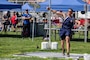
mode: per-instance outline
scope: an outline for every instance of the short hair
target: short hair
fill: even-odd
[[[62,12],[62,10],[59,11]]]
[[[28,11],[28,9],[25,10]]]
[[[17,13],[15,11],[12,13]]]
[[[73,13],[73,9],[69,8],[68,11],[72,11]]]

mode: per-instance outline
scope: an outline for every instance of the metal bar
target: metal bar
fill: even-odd
[[[85,31],[85,29],[72,29],[72,31]],[[51,28],[51,30],[61,30],[58,28]],[[43,29],[49,30],[49,28],[45,28]]]
[[[86,44],[87,40],[87,3],[85,6],[85,37],[84,41]]]
[[[19,1],[17,0],[17,2],[38,2],[36,1]],[[8,1],[11,2],[16,2],[14,1]]]
[[[51,48],[51,10],[49,10],[49,48]],[[49,0],[49,7],[51,7],[51,0]]]

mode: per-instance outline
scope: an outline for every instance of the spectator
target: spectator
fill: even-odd
[[[10,23],[9,18],[8,20],[7,12],[5,12],[3,18],[2,18],[4,22],[3,21],[4,27],[3,31],[4,30],[6,33],[7,29],[7,28]]]
[[[0,31],[4,30],[3,29],[3,26],[1,22],[0,23]]]
[[[84,29],[85,21],[85,19],[81,18],[80,20],[76,20],[76,24],[74,25],[74,29]]]
[[[13,12],[13,15],[11,17],[11,22],[13,30],[14,33],[16,30],[16,26],[18,19],[17,21],[17,17],[16,12]]]
[[[23,30],[22,34],[23,38],[25,35],[26,37],[30,36],[30,21],[29,21],[32,17],[29,13],[27,9],[23,15],[22,14],[23,24]]]
[[[10,12],[11,11],[7,11],[7,15],[10,20],[11,15]]]
[[[82,18],[78,21],[80,21],[80,24],[81,28],[84,28],[85,23],[85,19]]]

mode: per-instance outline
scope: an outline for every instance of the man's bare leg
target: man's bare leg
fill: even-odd
[[[69,58],[70,54],[70,37],[68,36],[66,36],[65,41],[66,39],[66,43],[67,55]]]
[[[65,55],[65,53],[64,42],[66,40],[61,40],[61,44],[62,50],[63,55]]]

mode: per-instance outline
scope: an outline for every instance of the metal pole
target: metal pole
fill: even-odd
[[[51,10],[49,10],[49,48],[51,48]],[[49,6],[51,9],[51,0],[49,0]]]
[[[85,37],[84,41],[86,44],[87,40],[87,30],[88,32],[87,27],[87,3],[85,6]]]
[[[17,0],[16,1],[15,3],[17,3]]]
[[[33,21],[32,32],[32,43],[34,39],[34,31],[35,19],[35,15]],[[36,10],[36,5],[34,5],[34,14]],[[36,0],[36,4],[37,2],[37,0]]]
[[[35,19],[34,21],[35,17],[33,20],[32,31],[32,43],[34,39],[34,25]]]

